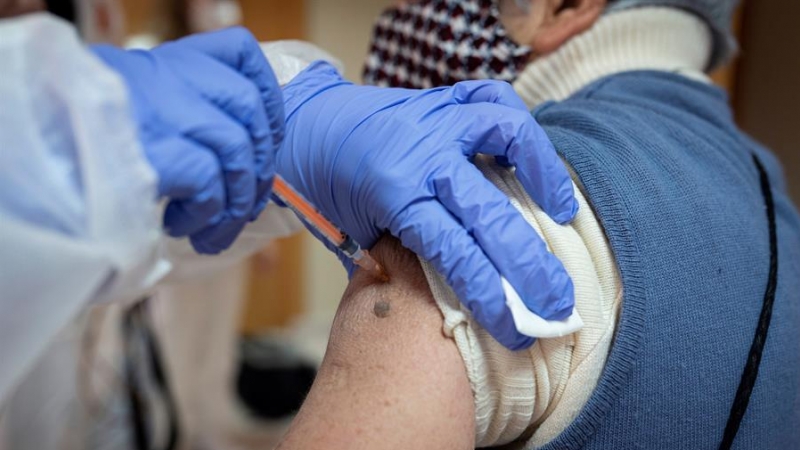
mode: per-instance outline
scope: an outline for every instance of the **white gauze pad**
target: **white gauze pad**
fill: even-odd
[[[523,302],[518,293],[504,277],[500,277],[506,298],[506,304],[510,309],[515,326],[519,333],[528,336],[538,338],[552,338],[561,337],[575,332],[583,327],[583,322],[575,307],[572,313],[566,320],[546,320],[529,310]]]

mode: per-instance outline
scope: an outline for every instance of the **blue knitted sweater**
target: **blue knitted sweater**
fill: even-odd
[[[598,386],[577,419],[547,449],[716,449],[720,445],[759,321],[771,268],[770,226],[755,155],[765,168],[774,202],[774,231],[777,236],[777,281],[772,318],[756,382],[732,447],[739,449],[800,449],[800,217],[788,198],[781,170],[773,155],[737,130],[723,91],[670,73],[642,71],[617,74],[594,83],[562,102],[544,104],[533,112],[565,159],[576,171],[611,243],[623,280],[624,301],[614,343]]]

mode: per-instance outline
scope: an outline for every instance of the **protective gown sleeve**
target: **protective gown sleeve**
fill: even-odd
[[[168,264],[159,257],[160,219],[156,195],[156,176],[143,156],[130,115],[124,85],[118,77],[86,51],[71,25],[44,13],[0,21],[0,172],[0,343],[0,399],[4,398],[53,338],[80,310],[93,302],[135,300],[168,270]]]

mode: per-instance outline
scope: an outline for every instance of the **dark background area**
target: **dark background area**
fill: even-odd
[[[800,2],[789,0],[749,0],[744,3],[740,44],[741,48],[733,97],[738,123],[755,138],[772,149],[783,162],[786,179],[794,202],[800,207],[800,118],[800,21]]]

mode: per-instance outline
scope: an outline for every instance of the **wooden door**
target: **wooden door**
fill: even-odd
[[[249,285],[247,291],[247,298],[243,313],[241,331],[246,334],[255,334],[270,328],[284,326],[288,324],[303,311],[306,277],[303,261],[303,249],[306,242],[305,236],[299,234],[294,236],[274,241],[269,247],[253,257],[249,263]],[[261,41],[269,41],[283,39],[306,39],[305,19],[306,15],[305,2],[301,0],[240,0],[244,25]]]

